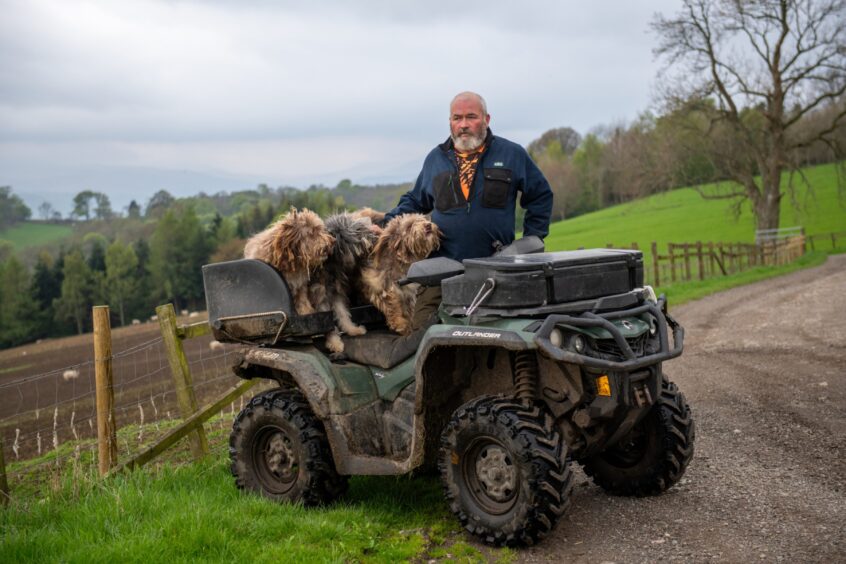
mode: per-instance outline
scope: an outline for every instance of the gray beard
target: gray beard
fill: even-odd
[[[481,136],[471,135],[468,137],[461,137],[451,136],[455,148],[461,152],[472,152],[479,148],[484,142],[486,134]]]

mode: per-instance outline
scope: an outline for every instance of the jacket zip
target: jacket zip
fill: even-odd
[[[490,146],[487,146],[484,152],[481,156],[476,164],[476,172],[475,170],[473,185],[471,185],[468,194],[466,212],[469,216],[470,210],[470,194],[475,195],[474,186],[478,177],[480,167],[484,170],[482,166],[485,159],[490,152]],[[491,146],[493,142],[493,138],[491,138]]]
[[[459,174],[457,162],[457,157],[454,149],[452,149],[446,153],[448,154],[452,153],[451,158],[446,159],[450,162],[454,173]],[[491,143],[486,149],[477,163],[476,168],[476,174],[477,176],[480,167],[490,151],[490,147],[493,143],[493,137],[491,134],[490,139]],[[457,195],[452,184],[453,175],[451,171],[449,179],[450,188],[452,193],[454,202],[457,204],[461,203],[457,200]],[[472,192],[473,188],[471,184],[466,201],[466,214],[470,215],[471,200],[470,202],[469,192]],[[474,183],[475,185],[476,177],[474,174]],[[459,185],[460,183],[460,176],[459,178]]]

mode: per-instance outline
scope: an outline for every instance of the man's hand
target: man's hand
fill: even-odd
[[[378,236],[382,234],[383,230],[382,228],[374,223],[372,223],[369,228],[371,232],[377,235]]]

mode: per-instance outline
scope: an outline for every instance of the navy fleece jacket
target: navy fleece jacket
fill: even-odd
[[[524,236],[535,235],[543,239],[548,233],[553,197],[549,184],[522,146],[495,135],[488,129],[485,151],[477,166],[474,182],[466,200],[461,189],[453,144],[451,139],[432,150],[426,158],[422,169],[413,188],[401,197],[398,205],[385,216],[385,224],[394,217],[406,213],[432,213],[432,220],[443,232],[441,247],[433,256],[444,256],[458,260],[490,256],[495,250],[495,242],[508,245],[515,239],[515,209],[519,191],[521,207],[526,210],[523,228]]]

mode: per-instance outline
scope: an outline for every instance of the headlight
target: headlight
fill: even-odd
[[[657,303],[657,296],[653,288],[648,285],[644,286],[645,295],[645,299],[653,303]]]
[[[571,340],[571,346],[577,353],[581,354],[585,351],[586,347],[586,343],[584,338],[580,335],[575,335]]]
[[[553,328],[550,334],[549,339],[552,345],[558,348],[562,347],[563,341],[563,336],[561,332],[558,328]]]

